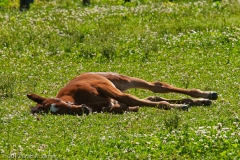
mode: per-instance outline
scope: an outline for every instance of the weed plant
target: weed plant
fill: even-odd
[[[9,3],[0,9],[0,135],[0,159],[6,158],[25,159],[49,158],[56,159],[175,159],[240,159],[240,149],[240,56],[240,5],[238,0],[208,1],[178,1],[134,0],[130,3],[124,3],[123,1],[97,0],[87,7],[82,7],[79,1],[58,0],[54,1],[35,1],[30,10],[25,12],[20,12]],[[48,97],[54,97],[58,91],[62,87],[72,78],[83,72],[110,71],[137,77],[150,81],[161,81],[185,88],[198,88],[204,90],[213,90],[219,93],[219,99],[210,107],[193,107],[187,112],[173,110],[167,111],[152,108],[142,107],[138,113],[126,113],[122,115],[104,114],[94,114],[87,116],[80,116],[30,115],[29,106],[36,105],[26,98],[27,93],[35,93]],[[128,92],[142,98],[149,96],[160,96],[168,98],[182,98],[187,96],[176,94],[163,95],[134,89]]]

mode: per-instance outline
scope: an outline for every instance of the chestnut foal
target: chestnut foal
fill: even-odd
[[[118,74],[109,72],[92,72],[88,73],[85,73],[78,76],[67,83],[65,87],[60,90],[55,98],[44,98],[38,95],[34,94],[28,94],[27,97],[38,104],[30,109],[32,113],[37,113],[42,112],[47,113],[51,112],[53,114],[75,114],[82,115],[83,113],[88,114],[91,112],[101,112],[122,113],[125,111],[130,111],[137,112],[140,106],[147,106],[154,107],[167,110],[172,109],[176,109],[187,110],[190,105],[199,106],[204,105],[206,106],[211,105],[211,100],[216,100],[218,96],[216,92],[202,91],[198,89],[186,89],[178,88],[168,84],[160,82],[147,82],[141,79]],[[144,99],[140,99],[132,95],[123,92],[131,88],[140,88],[149,90],[156,93],[167,93],[171,92],[180,93],[196,98],[204,98],[202,99],[192,99],[170,100],[158,97],[149,97]]]

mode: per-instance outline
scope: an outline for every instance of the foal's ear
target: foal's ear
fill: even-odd
[[[46,98],[44,98],[38,95],[34,94],[27,94],[27,97],[33,101],[39,104],[42,104],[44,100],[45,102]]]

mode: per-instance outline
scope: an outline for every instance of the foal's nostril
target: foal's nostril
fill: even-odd
[[[43,107],[40,107],[36,110],[39,112],[43,111]]]
[[[31,106],[30,111],[32,114],[37,113],[43,112],[43,107],[32,107]]]
[[[37,108],[36,107],[32,107],[31,106],[30,111],[32,114],[37,113]]]

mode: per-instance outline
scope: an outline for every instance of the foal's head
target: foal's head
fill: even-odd
[[[84,104],[80,105],[76,105],[72,103],[63,101],[61,99],[55,98],[44,98],[38,95],[34,94],[28,94],[27,97],[33,101],[37,103],[35,107],[31,107],[31,113],[49,113],[49,112],[53,114],[73,114],[82,115],[83,113],[87,114],[91,113],[91,109],[85,105]]]

